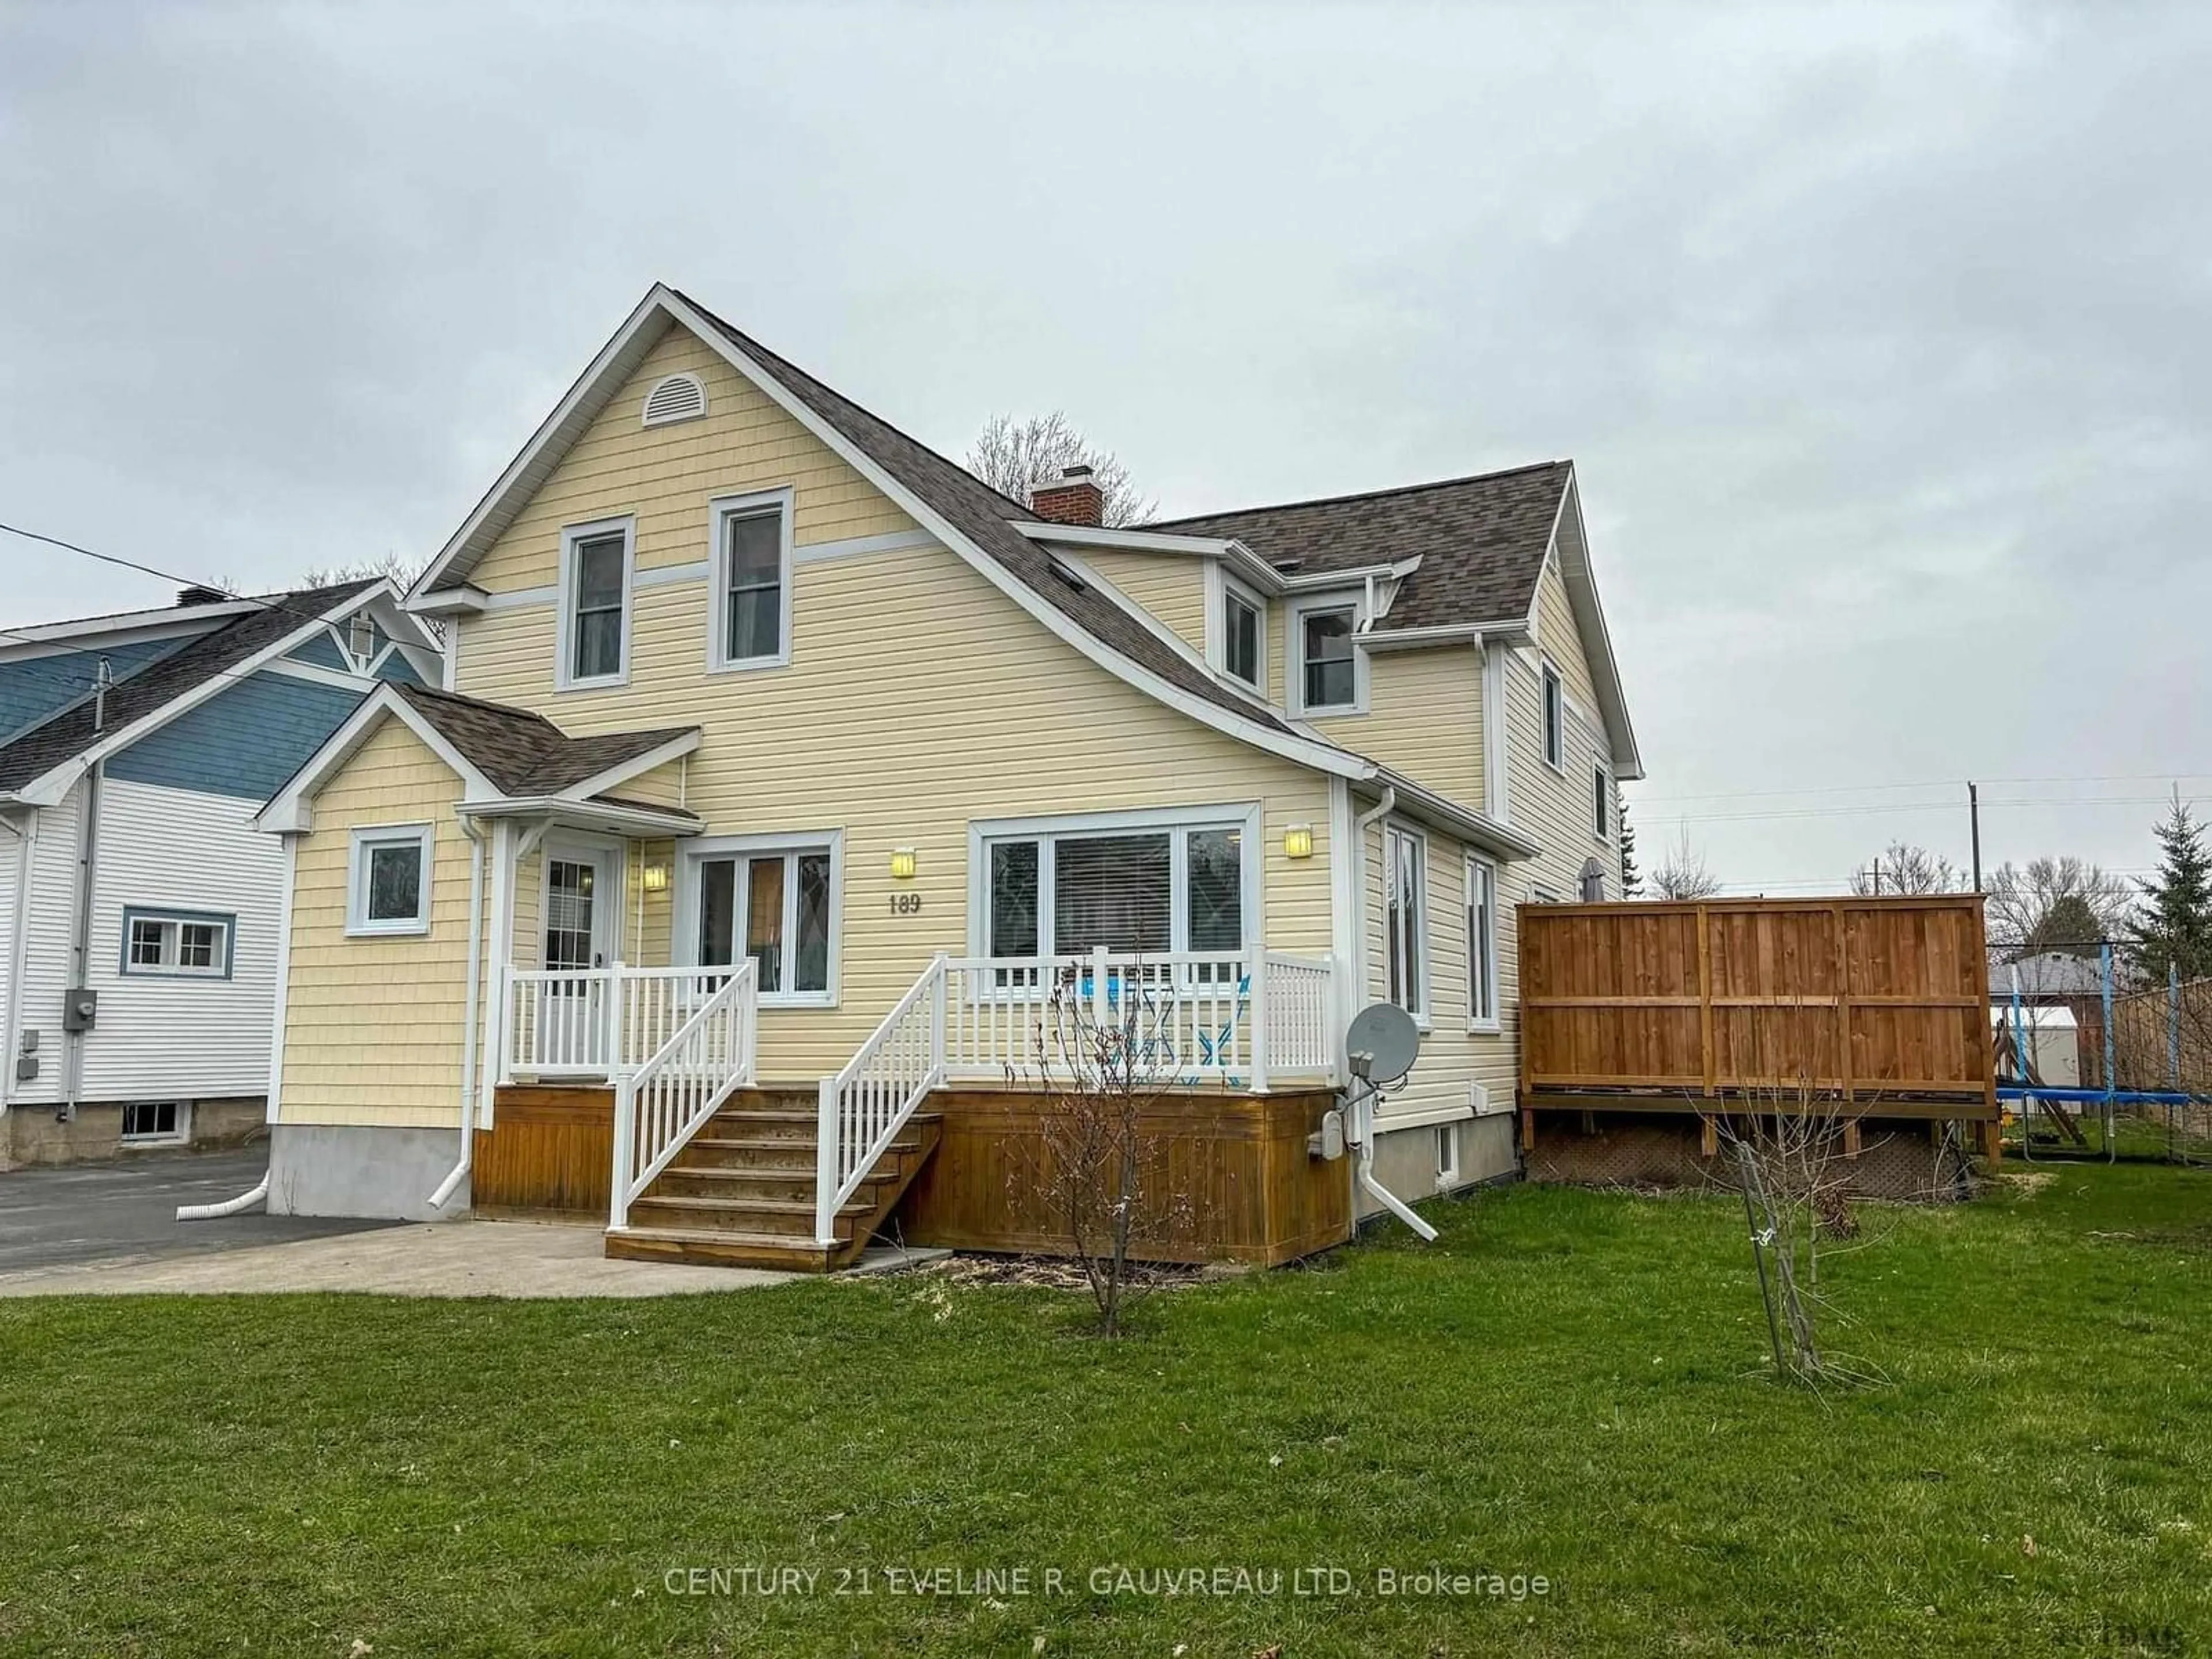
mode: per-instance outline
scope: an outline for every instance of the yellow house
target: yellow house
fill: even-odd
[[[1186,1141],[1187,1236],[1158,1252],[1279,1260],[1346,1237],[1356,1216],[1513,1170],[1515,907],[1620,888],[1614,785],[1641,772],[1595,593],[1571,463],[1128,529],[1102,526],[1097,486],[1079,470],[1010,501],[665,286],[652,290],[433,561],[407,602],[447,628],[444,685],[380,690],[292,779],[258,819],[288,848],[280,998],[270,1097],[273,1210],[411,1217],[529,1208],[605,1214],[611,1251],[832,1267],[889,1223],[909,1240],[1009,1249],[1049,1245],[1052,1224],[1011,1171],[1033,1152],[1042,1007],[1061,997],[1111,1022],[1139,1022],[1162,1133]],[[1344,1031],[1355,1010],[1380,1000],[1408,1011],[1422,1039],[1412,1072],[1378,1099],[1347,1100]]]

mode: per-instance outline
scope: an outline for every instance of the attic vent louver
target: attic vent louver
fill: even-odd
[[[659,381],[650,391],[643,404],[643,424],[648,427],[702,417],[707,411],[707,399],[702,383],[695,376],[687,373],[670,375]]]

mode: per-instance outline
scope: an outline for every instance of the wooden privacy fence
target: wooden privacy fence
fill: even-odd
[[[1974,894],[1933,896],[1525,906],[1518,913],[1522,1090],[1661,1089],[1703,1095],[1814,1091],[1851,1100],[1928,1094],[1995,1097],[1981,899]]]

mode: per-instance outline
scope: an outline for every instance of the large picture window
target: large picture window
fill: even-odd
[[[789,661],[792,592],[791,491],[779,490],[754,495],[721,498],[711,504],[715,606],[710,662],[718,670],[776,666]]]
[[[1158,957],[1176,951],[1237,953],[1246,946],[1246,830],[1243,820],[1229,823],[1096,824],[986,833],[982,836],[984,949],[990,957],[1068,956],[1103,948],[1115,953]]]
[[[834,842],[781,844],[696,854],[693,864],[696,890],[697,961],[702,966],[728,965],[750,958],[757,968],[759,994],[763,1002],[824,1006],[835,1000],[834,969],[838,931],[838,863]]]

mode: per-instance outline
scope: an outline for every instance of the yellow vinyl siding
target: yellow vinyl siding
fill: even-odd
[[[675,809],[683,806],[686,785],[688,757],[680,757],[647,772],[629,779],[604,793],[622,799]]]
[[[467,953],[470,844],[453,816],[462,781],[399,721],[387,719],[313,802],[313,828],[296,842],[280,1121],[450,1127],[459,1111]],[[426,934],[356,939],[346,934],[351,832],[356,826],[422,822],[434,826],[430,931]]]
[[[1440,646],[1370,654],[1369,714],[1359,715],[1313,718],[1310,723],[1332,741],[1398,769],[1427,787],[1478,811],[1484,801],[1481,656],[1474,646]]]
[[[557,586],[561,530],[567,526],[628,514],[636,515],[635,562],[640,571],[708,560],[708,502],[719,496],[786,485],[794,486],[793,540],[801,546],[913,530],[914,521],[689,331],[672,327],[635,374],[599,414],[471,574],[469,580],[493,593]],[[707,389],[709,413],[702,419],[647,428],[641,425],[642,400],[654,382],[680,370],[698,375]],[[698,651],[703,666],[706,639],[702,616]],[[553,665],[550,653],[544,665],[549,686]]]
[[[1534,651],[1510,653],[1505,672],[1508,727],[1509,807],[1512,822],[1542,844],[1539,858],[1513,866],[1509,893],[1513,902],[1526,901],[1532,885],[1542,885],[1564,901],[1577,899],[1583,864],[1595,855],[1606,871],[1606,896],[1620,897],[1617,830],[1601,843],[1594,836],[1591,806],[1593,764],[1605,755],[1606,738],[1583,647],[1563,580],[1555,567],[1547,566],[1540,580],[1537,601],[1538,634],[1544,653],[1559,671],[1565,693],[1565,773],[1555,770],[1543,759],[1540,659]]]
[[[1205,559],[1188,556],[1152,554],[1102,549],[1083,549],[1079,554],[1084,562],[1172,631],[1202,658],[1206,647]]]
[[[842,830],[844,883],[839,1008],[762,1011],[763,1075],[777,1079],[810,1079],[841,1066],[937,951],[962,954],[969,943],[967,859],[970,820],[1166,806],[1262,804],[1265,936],[1272,945],[1311,954],[1330,948],[1327,787],[1323,776],[1225,737],[1136,691],[1052,635],[953,552],[935,545],[798,567],[790,666],[718,676],[704,672],[705,585],[695,581],[639,590],[631,672],[627,687],[549,694],[556,615],[544,604],[493,611],[462,622],[461,691],[542,709],[573,733],[697,722],[705,734],[689,766],[688,802],[712,835]],[[1293,862],[1281,854],[1282,831],[1291,822],[1315,826],[1315,857]],[[920,872],[912,883],[892,882],[889,854],[902,845],[917,848]],[[895,890],[920,896],[920,914],[891,914]],[[532,950],[518,919],[517,956]],[[693,532],[704,543],[703,497]]]

